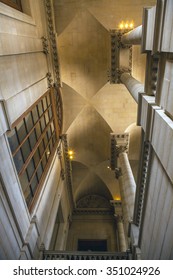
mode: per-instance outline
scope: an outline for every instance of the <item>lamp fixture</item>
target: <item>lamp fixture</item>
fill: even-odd
[[[122,21],[119,25],[119,29],[122,29],[120,30],[125,29],[133,29],[134,27],[134,22],[132,21],[130,22],[126,21]]]
[[[115,195],[114,200],[119,201],[121,201],[121,199],[120,195]]]
[[[71,160],[74,158],[74,151],[73,150],[69,150],[68,153],[70,161]]]

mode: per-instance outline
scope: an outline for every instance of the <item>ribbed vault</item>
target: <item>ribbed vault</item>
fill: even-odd
[[[110,144],[109,139],[110,132],[123,133],[130,124],[136,122],[136,104],[124,86],[120,84],[109,85],[107,75],[110,65],[110,42],[109,29],[117,28],[120,21],[124,19],[133,20],[136,26],[141,24],[142,12],[143,6],[155,3],[155,0],[148,0],[132,1],[122,0],[120,5],[119,1],[113,0],[54,0],[55,18],[55,22],[57,33],[57,38],[61,67],[61,74],[63,85],[62,89],[64,113],[64,121],[63,132],[67,133],[69,146],[75,153],[72,165],[73,184],[75,199],[77,201],[88,195],[100,195],[108,200],[119,197],[119,187],[113,172],[108,168],[110,155]],[[133,50],[133,68],[135,71],[137,79],[143,81],[144,77],[144,69],[143,65],[144,59],[140,60],[139,55],[140,49],[136,46]],[[131,155],[132,159],[136,164],[136,159]]]

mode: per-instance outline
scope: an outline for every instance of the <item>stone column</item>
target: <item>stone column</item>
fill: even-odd
[[[127,248],[126,238],[125,235],[123,222],[122,217],[118,215],[117,218],[117,224],[118,234],[119,246],[120,252],[126,252]]]
[[[134,178],[129,162],[128,158],[127,153],[123,152],[119,154],[119,164],[121,169],[122,175],[122,180],[121,185],[122,191],[124,194],[124,199],[127,205],[128,211],[128,218],[130,218],[130,222],[133,218],[134,206],[135,200],[136,184]]]
[[[138,81],[129,74],[127,73],[123,73],[120,78],[121,81],[126,87],[136,102],[138,103],[138,98],[139,92],[144,92],[144,85]]]
[[[143,25],[139,26],[133,30],[127,33],[122,36],[121,41],[123,44],[134,45],[139,45],[141,44],[142,34],[142,26]]]
[[[122,252],[126,252],[127,248],[128,240],[127,234],[125,234],[124,225],[124,220],[123,215],[124,217],[122,206],[122,201],[111,200],[111,205],[114,206],[114,210],[115,214],[114,215],[116,219],[116,221],[118,237],[119,251]]]
[[[118,179],[119,183],[120,192],[122,205],[123,218],[124,222],[124,228],[126,233],[126,237],[128,235],[128,231],[129,223],[131,220],[129,211],[127,203],[127,199],[125,198],[125,194],[123,184],[123,180],[122,173],[120,168],[116,168],[115,171],[116,179]]]
[[[119,182],[120,191],[122,204],[124,223],[126,232],[128,235],[128,230],[129,224],[133,219],[134,205],[135,201],[136,183],[135,183],[133,174],[130,166],[127,154],[128,150],[128,137],[129,137],[128,133],[120,134],[113,134],[112,132],[111,137],[111,168],[116,170],[115,171],[115,175]]]

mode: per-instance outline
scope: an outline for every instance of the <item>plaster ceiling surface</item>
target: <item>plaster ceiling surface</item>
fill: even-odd
[[[115,198],[119,197],[119,188],[118,181],[115,179],[114,172],[107,168],[109,164],[110,152],[110,132],[123,133],[127,127],[136,122],[137,110],[136,104],[123,84],[109,84],[107,74],[110,67],[110,40],[109,29],[113,29],[117,28],[120,21],[125,20],[134,20],[135,26],[142,24],[142,11],[144,6],[154,5],[156,1],[138,0],[131,1],[127,0],[54,0],[55,22],[57,34],[57,40],[61,71],[61,76],[63,84],[62,93],[64,116],[63,132],[67,134],[69,146],[75,152],[72,164],[73,192],[76,201],[90,194],[95,194],[103,196],[107,199]],[[135,47],[133,51],[133,59],[132,63],[133,67],[134,77],[141,81],[144,81],[144,69],[145,57],[141,57],[139,47]],[[136,166],[136,157],[130,156],[134,160]],[[133,138],[133,146],[135,142]]]

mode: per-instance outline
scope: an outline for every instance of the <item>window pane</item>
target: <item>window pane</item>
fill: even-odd
[[[51,132],[51,128],[50,125],[47,131],[48,139],[50,139],[52,134]]]
[[[27,168],[28,176],[29,176],[29,180],[30,180],[35,170],[35,168],[33,159],[32,158]]]
[[[33,123],[31,113],[30,112],[27,116],[26,118],[25,116],[26,127],[27,125],[27,131],[29,132],[33,127]]]
[[[24,159],[25,162],[28,157],[31,151],[29,144],[29,143],[28,139],[27,139],[22,146],[22,149],[21,147]]]
[[[22,123],[21,121],[17,127],[16,127],[19,140],[20,144],[22,142],[27,135],[27,134],[26,130],[25,125],[23,120]]]
[[[36,132],[37,138],[38,140],[41,135],[41,131],[39,122],[36,126],[35,130]]]
[[[40,164],[37,170],[37,175],[39,181],[43,173],[43,170],[41,165]]]
[[[26,171],[20,176],[20,181],[22,188],[23,192],[25,193],[26,190],[28,186],[29,182],[28,177]]]
[[[42,132],[44,130],[46,126],[44,117],[42,117],[41,120],[41,126]]]
[[[47,161],[46,156],[44,154],[42,161],[43,170],[45,168]]]
[[[53,118],[52,117],[52,108],[50,107],[48,111],[49,113],[49,119]]]
[[[46,96],[48,107],[50,104],[50,96],[48,94],[47,97]]]
[[[47,146],[48,142],[47,132],[44,137],[44,142],[45,148]]]
[[[54,145],[56,141],[56,137],[54,132],[52,139],[53,143],[53,145]]]
[[[39,146],[39,151],[41,156],[44,152],[44,146],[42,141]]]
[[[49,119],[48,110],[45,114],[45,118],[46,126],[49,122]]]
[[[18,145],[18,141],[15,130],[14,129],[8,133],[8,139],[12,153],[17,149]]]
[[[33,149],[37,141],[36,138],[35,131],[33,131],[29,137],[31,148],[32,149]]]
[[[40,158],[38,150],[37,149],[33,157],[35,165],[36,167],[38,165]]]
[[[47,108],[47,105],[46,98],[47,97],[43,98],[43,104],[44,112]]]
[[[35,175],[31,183],[31,188],[34,195],[36,190],[36,189],[38,182],[38,181],[36,176]]]
[[[21,152],[21,150],[19,150],[14,157],[14,161],[16,168],[17,172],[19,173],[22,168],[23,164],[24,164]]]
[[[25,197],[26,203],[28,206],[31,202],[33,198],[33,196],[29,188],[28,187],[27,192],[26,191],[24,195]]]
[[[32,111],[33,121],[34,119],[34,124],[38,121],[38,117],[37,106],[33,108]]]
[[[39,116],[41,116],[43,114],[43,110],[41,101],[40,101],[37,106],[38,106]]]
[[[53,148],[52,138],[49,144],[49,148],[51,152]]]

